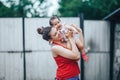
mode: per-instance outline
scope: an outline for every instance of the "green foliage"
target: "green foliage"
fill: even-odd
[[[0,17],[9,17],[11,15],[12,18],[14,14],[15,15],[13,7],[14,5],[12,3],[11,8],[7,7],[1,2],[0,3]]]
[[[15,1],[8,0],[5,2],[0,1],[0,17],[24,17],[22,16],[27,17],[46,17],[47,16],[47,12],[48,8],[50,5],[51,4],[47,4],[46,3],[46,0],[37,0],[33,2],[31,1],[33,0],[19,0],[19,2],[17,5]],[[2,3],[6,3],[10,5],[10,7],[7,6]],[[34,7],[36,3],[38,4],[36,5],[38,6]],[[45,4],[46,4],[47,5],[43,6]]]
[[[69,17],[77,17],[80,13],[84,13],[85,20],[86,19],[101,19],[109,14],[115,10],[120,7],[120,0],[109,0],[111,1],[107,0],[60,0],[60,3],[59,1],[60,9],[59,7],[58,11],[60,15],[60,16]]]

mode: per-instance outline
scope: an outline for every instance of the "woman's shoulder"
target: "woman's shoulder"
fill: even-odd
[[[58,53],[57,55],[59,47],[58,45],[52,45],[51,49],[53,57],[57,57]]]
[[[53,53],[60,53],[64,51],[66,49],[62,46],[58,45],[54,45],[54,47],[53,45],[51,49]]]
[[[52,45],[51,49],[53,50],[60,49],[62,47],[58,45]]]
[[[59,56],[59,54],[62,50],[63,47],[58,45],[55,45],[51,47],[51,50],[54,57],[56,57],[58,54]]]

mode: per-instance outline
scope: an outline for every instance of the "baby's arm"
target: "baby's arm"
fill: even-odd
[[[82,30],[80,28],[75,26],[75,25],[71,24],[72,27],[74,27],[80,33],[80,36],[81,38],[80,38],[80,41],[78,41],[77,45],[79,46],[79,49],[81,45],[83,45],[83,46],[82,46],[83,48],[80,50],[82,54],[82,57],[84,61],[86,61],[87,62],[88,61],[88,56],[86,55],[85,48],[84,48],[84,38],[83,38]],[[81,43],[81,41],[83,42]],[[81,43],[81,45],[80,44]],[[83,43],[83,44],[82,44]]]
[[[70,25],[65,25],[65,28],[69,30],[73,31],[73,32],[78,34],[79,32],[76,28]]]

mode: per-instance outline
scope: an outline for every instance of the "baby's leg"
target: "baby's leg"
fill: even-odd
[[[75,40],[77,47],[81,53],[82,55],[82,57],[84,61],[88,61],[88,58],[86,54],[84,44],[79,38],[75,38]]]
[[[82,40],[81,42],[79,38],[75,38],[75,42],[77,46],[77,47],[81,53],[85,53],[84,44],[83,45]]]

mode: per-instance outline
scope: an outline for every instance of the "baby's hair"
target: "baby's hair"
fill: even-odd
[[[55,19],[59,19],[57,20],[61,21],[59,17],[56,15],[55,15],[51,17],[49,21],[49,23],[52,27],[52,22],[51,21]]]

